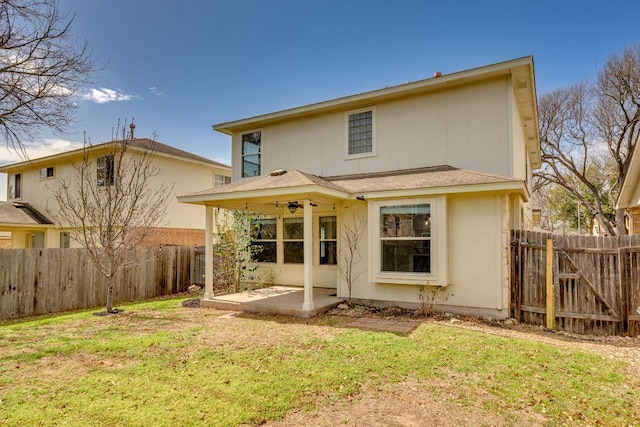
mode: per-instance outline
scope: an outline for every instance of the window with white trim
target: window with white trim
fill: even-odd
[[[304,217],[295,217],[293,218],[283,218],[283,239],[284,259],[284,263],[304,263]]]
[[[54,168],[52,165],[51,167],[47,167],[40,169],[40,179],[45,179],[50,178],[54,176]]]
[[[337,220],[336,216],[328,216],[326,217],[319,217],[319,265],[337,265]]]
[[[441,286],[448,286],[447,261],[447,206],[446,199],[442,197],[422,198],[370,201],[369,206],[369,235],[371,244],[369,246],[369,277],[371,282],[397,284]]]
[[[375,155],[375,110],[372,106],[368,108],[346,112],[346,154],[348,158],[353,158],[370,156]]]
[[[216,188],[221,186],[227,184],[231,183],[231,177],[225,175],[215,174],[214,181],[214,187]]]
[[[419,204],[380,206],[379,211],[380,231],[379,240],[380,238],[381,272],[431,273],[431,204]]]
[[[21,173],[15,174],[10,174],[8,179],[9,193],[9,199],[17,199],[21,198]]]
[[[242,167],[241,171],[242,177],[246,177],[259,176],[261,173],[261,131],[251,132],[252,133],[243,134],[241,142],[242,146]]]
[[[277,260],[277,218],[260,218],[252,221],[252,245],[256,248],[252,253],[252,259],[256,262],[270,262],[275,263]]]
[[[97,157],[96,185],[99,187],[109,186],[114,184],[114,177],[115,173],[114,162],[114,155],[105,155],[107,156]]]

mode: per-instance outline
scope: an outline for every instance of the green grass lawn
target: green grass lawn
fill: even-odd
[[[0,426],[178,426],[200,425],[217,426],[257,425],[284,417],[289,411],[318,409],[357,396],[365,384],[369,387],[410,380],[428,391],[432,381],[452,380],[460,391],[452,408],[474,402],[508,424],[518,425],[518,415],[524,411],[538,414],[545,425],[640,425],[640,378],[629,373],[624,365],[595,355],[532,341],[500,337],[429,322],[422,323],[414,332],[406,336],[344,328],[347,318],[329,315],[307,320],[276,316],[251,316],[225,317],[221,311],[185,308],[175,299],[128,306],[118,315],[99,317],[87,312],[0,324]]]

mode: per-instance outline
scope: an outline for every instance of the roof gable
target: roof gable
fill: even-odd
[[[194,162],[219,167],[225,169],[230,169],[230,166],[206,158],[147,138],[138,138],[130,140],[130,149],[137,151],[142,151],[147,150],[153,146],[156,155],[184,160],[190,162]],[[34,159],[30,159],[25,161],[0,166],[0,172],[8,173],[12,170],[30,168],[35,168],[54,163],[59,163],[64,162],[81,157],[85,149],[84,148],[68,151]],[[88,151],[98,153],[102,151],[108,151],[112,144],[118,141],[111,141],[103,143],[87,146]]]

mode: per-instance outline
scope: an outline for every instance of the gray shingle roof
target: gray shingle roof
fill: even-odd
[[[15,224],[35,224],[33,225],[53,224],[50,220],[27,203],[5,202],[0,202],[0,224],[4,223]]]
[[[317,186],[342,192],[346,195],[356,193],[370,193],[380,191],[426,189],[483,184],[516,183],[521,181],[519,179],[465,170],[445,165],[440,166],[373,173],[322,177],[295,170],[285,171],[275,175],[266,175],[245,179],[219,187],[188,194],[182,197],[195,196],[217,195],[273,189],[280,189],[309,186]]]

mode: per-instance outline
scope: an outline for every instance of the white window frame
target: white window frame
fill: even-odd
[[[43,180],[49,179],[54,177],[55,173],[55,170],[53,166],[48,166],[50,167],[45,167],[40,169],[40,179]]]
[[[260,145],[259,150],[257,154],[259,158],[258,169],[258,175],[254,176],[261,176],[263,172],[263,165],[262,165],[264,142],[264,133],[262,129],[254,129],[256,130],[246,131],[241,133],[239,137],[240,151],[239,149],[240,157],[240,178],[250,178],[255,175],[244,176],[244,157],[249,156],[256,155],[256,153],[250,154],[244,154],[244,146],[243,139],[244,135],[252,134],[256,133],[260,133]]]
[[[261,261],[253,260],[251,261],[257,264],[278,264],[278,228],[279,230],[278,218],[269,216],[270,217],[257,218],[252,221],[251,225],[252,229],[260,221],[275,221],[276,230],[276,234],[275,238],[268,239],[264,238],[260,239],[252,237],[252,243],[258,245],[262,245],[265,243],[276,243],[276,259],[273,261]]]
[[[317,218],[317,222],[318,234],[317,238],[318,246],[318,265],[325,266],[336,266],[338,262],[338,250],[337,246],[338,238],[338,220],[337,215],[333,214],[320,214]],[[330,242],[334,242],[336,246],[336,258],[333,263],[321,263],[322,255],[322,244]],[[334,218],[336,226],[336,236],[333,238],[328,238],[322,234],[321,223],[322,218]]]
[[[427,198],[395,199],[369,201],[369,278],[370,282],[394,284],[426,286],[446,286],[448,277],[447,270],[447,228],[446,197],[440,197]],[[388,206],[419,205],[428,203],[431,207],[431,244],[430,248],[431,264],[431,273],[400,272],[386,272],[381,269],[381,239],[380,208]]]
[[[105,187],[113,185],[115,181],[115,156],[112,154],[108,154],[101,156],[96,159],[96,187]],[[102,178],[100,175],[102,170]],[[111,168],[108,166],[111,165]]]
[[[214,188],[217,188],[223,185],[225,185],[231,183],[231,177],[227,175],[219,174],[214,174]]]
[[[8,197],[11,201],[11,199],[21,199],[22,191],[22,173],[15,173],[9,175],[7,183],[8,183]]]
[[[288,220],[292,220],[297,222],[301,222],[304,230],[304,217],[295,215],[297,216],[290,216],[281,218],[282,230],[282,242],[283,254],[282,263],[288,265],[304,265],[304,246],[303,244],[302,256],[303,262],[290,262],[286,261],[286,250],[285,250],[287,243],[304,243],[304,235],[299,238],[286,238],[285,233],[286,229],[285,224]]]
[[[344,112],[344,155],[346,160],[364,158],[377,156],[376,133],[377,135],[376,126],[376,106],[370,106]],[[349,118],[351,115],[371,111],[372,115],[372,147],[370,152],[365,153],[349,154]]]

